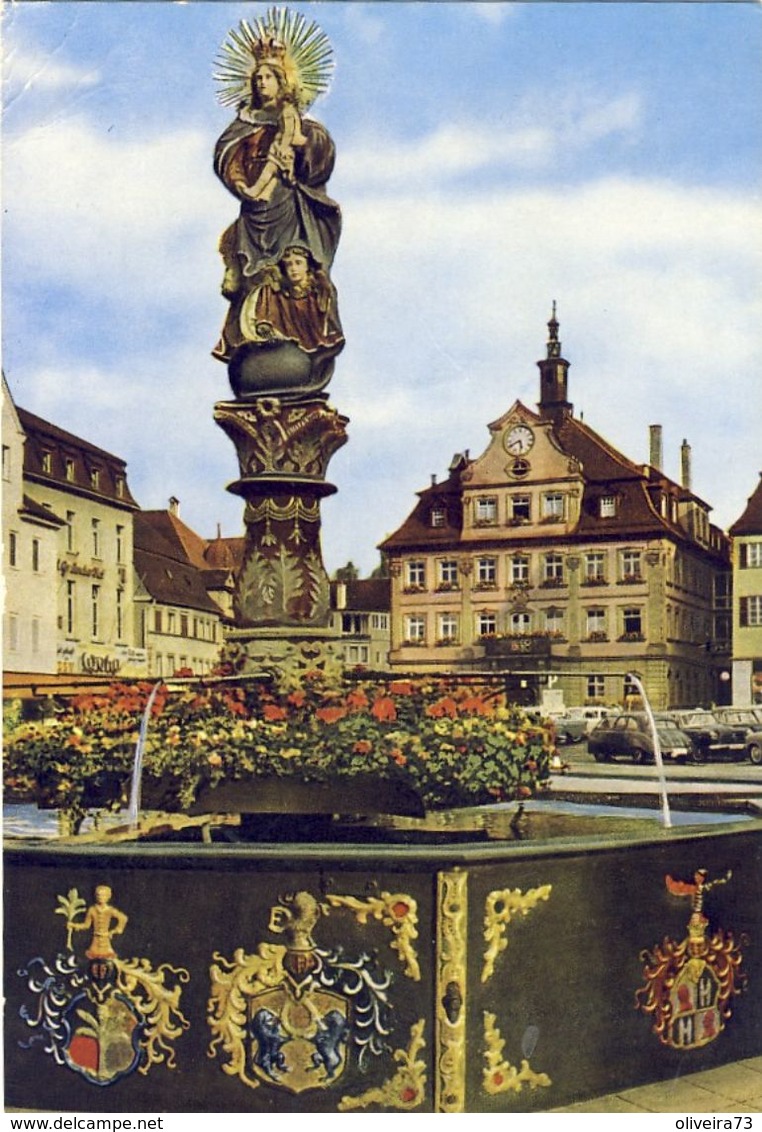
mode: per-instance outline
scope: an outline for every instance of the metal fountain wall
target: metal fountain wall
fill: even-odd
[[[584,1098],[761,1054],[762,910],[758,897],[762,836],[752,822],[614,841],[599,838],[553,843],[405,845],[273,844],[7,845],[4,899],[15,912],[5,940],[6,1105],[68,1111],[435,1112],[521,1112],[547,1110]]]

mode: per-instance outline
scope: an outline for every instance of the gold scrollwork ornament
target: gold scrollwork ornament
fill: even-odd
[[[543,885],[523,893],[520,889],[494,891],[489,894],[486,901],[484,925],[484,937],[487,944],[481,978],[482,983],[486,983],[494,972],[496,959],[507,948],[506,928],[516,914],[527,915],[539,902],[548,900],[552,890],[552,885]]]
[[[407,1111],[411,1111],[419,1106],[424,1098],[426,1082],[426,1064],[418,1055],[426,1044],[423,1036],[425,1022],[420,1018],[411,1028],[411,1034],[408,1048],[395,1050],[393,1056],[398,1065],[396,1073],[381,1086],[370,1088],[357,1097],[343,1096],[339,1104],[339,1111],[346,1112],[374,1105]]]

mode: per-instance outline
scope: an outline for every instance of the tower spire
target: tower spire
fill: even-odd
[[[558,333],[560,325],[556,317],[556,301],[553,299],[552,308],[552,316],[548,323],[548,327],[549,335],[547,345],[547,358],[558,358],[561,354],[561,344],[558,337]]]
[[[564,418],[573,415],[573,405],[567,400],[568,372],[570,363],[562,356],[559,335],[559,323],[556,312],[556,301],[553,300],[551,317],[548,324],[547,357],[537,363],[541,373],[539,406],[541,418],[552,420],[556,424],[561,424]]]

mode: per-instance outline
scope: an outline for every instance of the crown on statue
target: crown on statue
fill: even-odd
[[[264,64],[271,64],[285,70],[286,58],[286,46],[279,42],[275,35],[271,32],[252,45],[252,53],[258,67]]]
[[[262,18],[250,22],[242,20],[237,29],[232,30],[222,47],[214,77],[218,84],[218,98],[223,105],[239,105],[250,101],[252,77],[260,65],[269,64],[277,67],[285,75],[288,86],[302,111],[308,109],[319,95],[328,89],[333,68],[333,52],[328,38],[315,23],[307,23],[305,17],[286,8],[273,8]]]

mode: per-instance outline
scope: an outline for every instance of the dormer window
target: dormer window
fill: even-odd
[[[443,528],[446,524],[446,511],[444,507],[440,505],[435,505],[431,511],[430,518],[431,528]]]
[[[608,518],[615,517],[617,512],[617,505],[616,496],[612,495],[605,495],[600,497],[599,504],[599,517],[604,518]]]
[[[65,463],[65,477],[68,482],[73,482],[75,479],[75,464],[74,460],[70,458],[66,458]]]
[[[44,451],[41,458],[42,470],[45,474],[52,474],[52,453],[49,451]]]
[[[100,470],[96,468],[92,468],[90,471],[90,485],[94,490],[98,490],[100,485]]]

